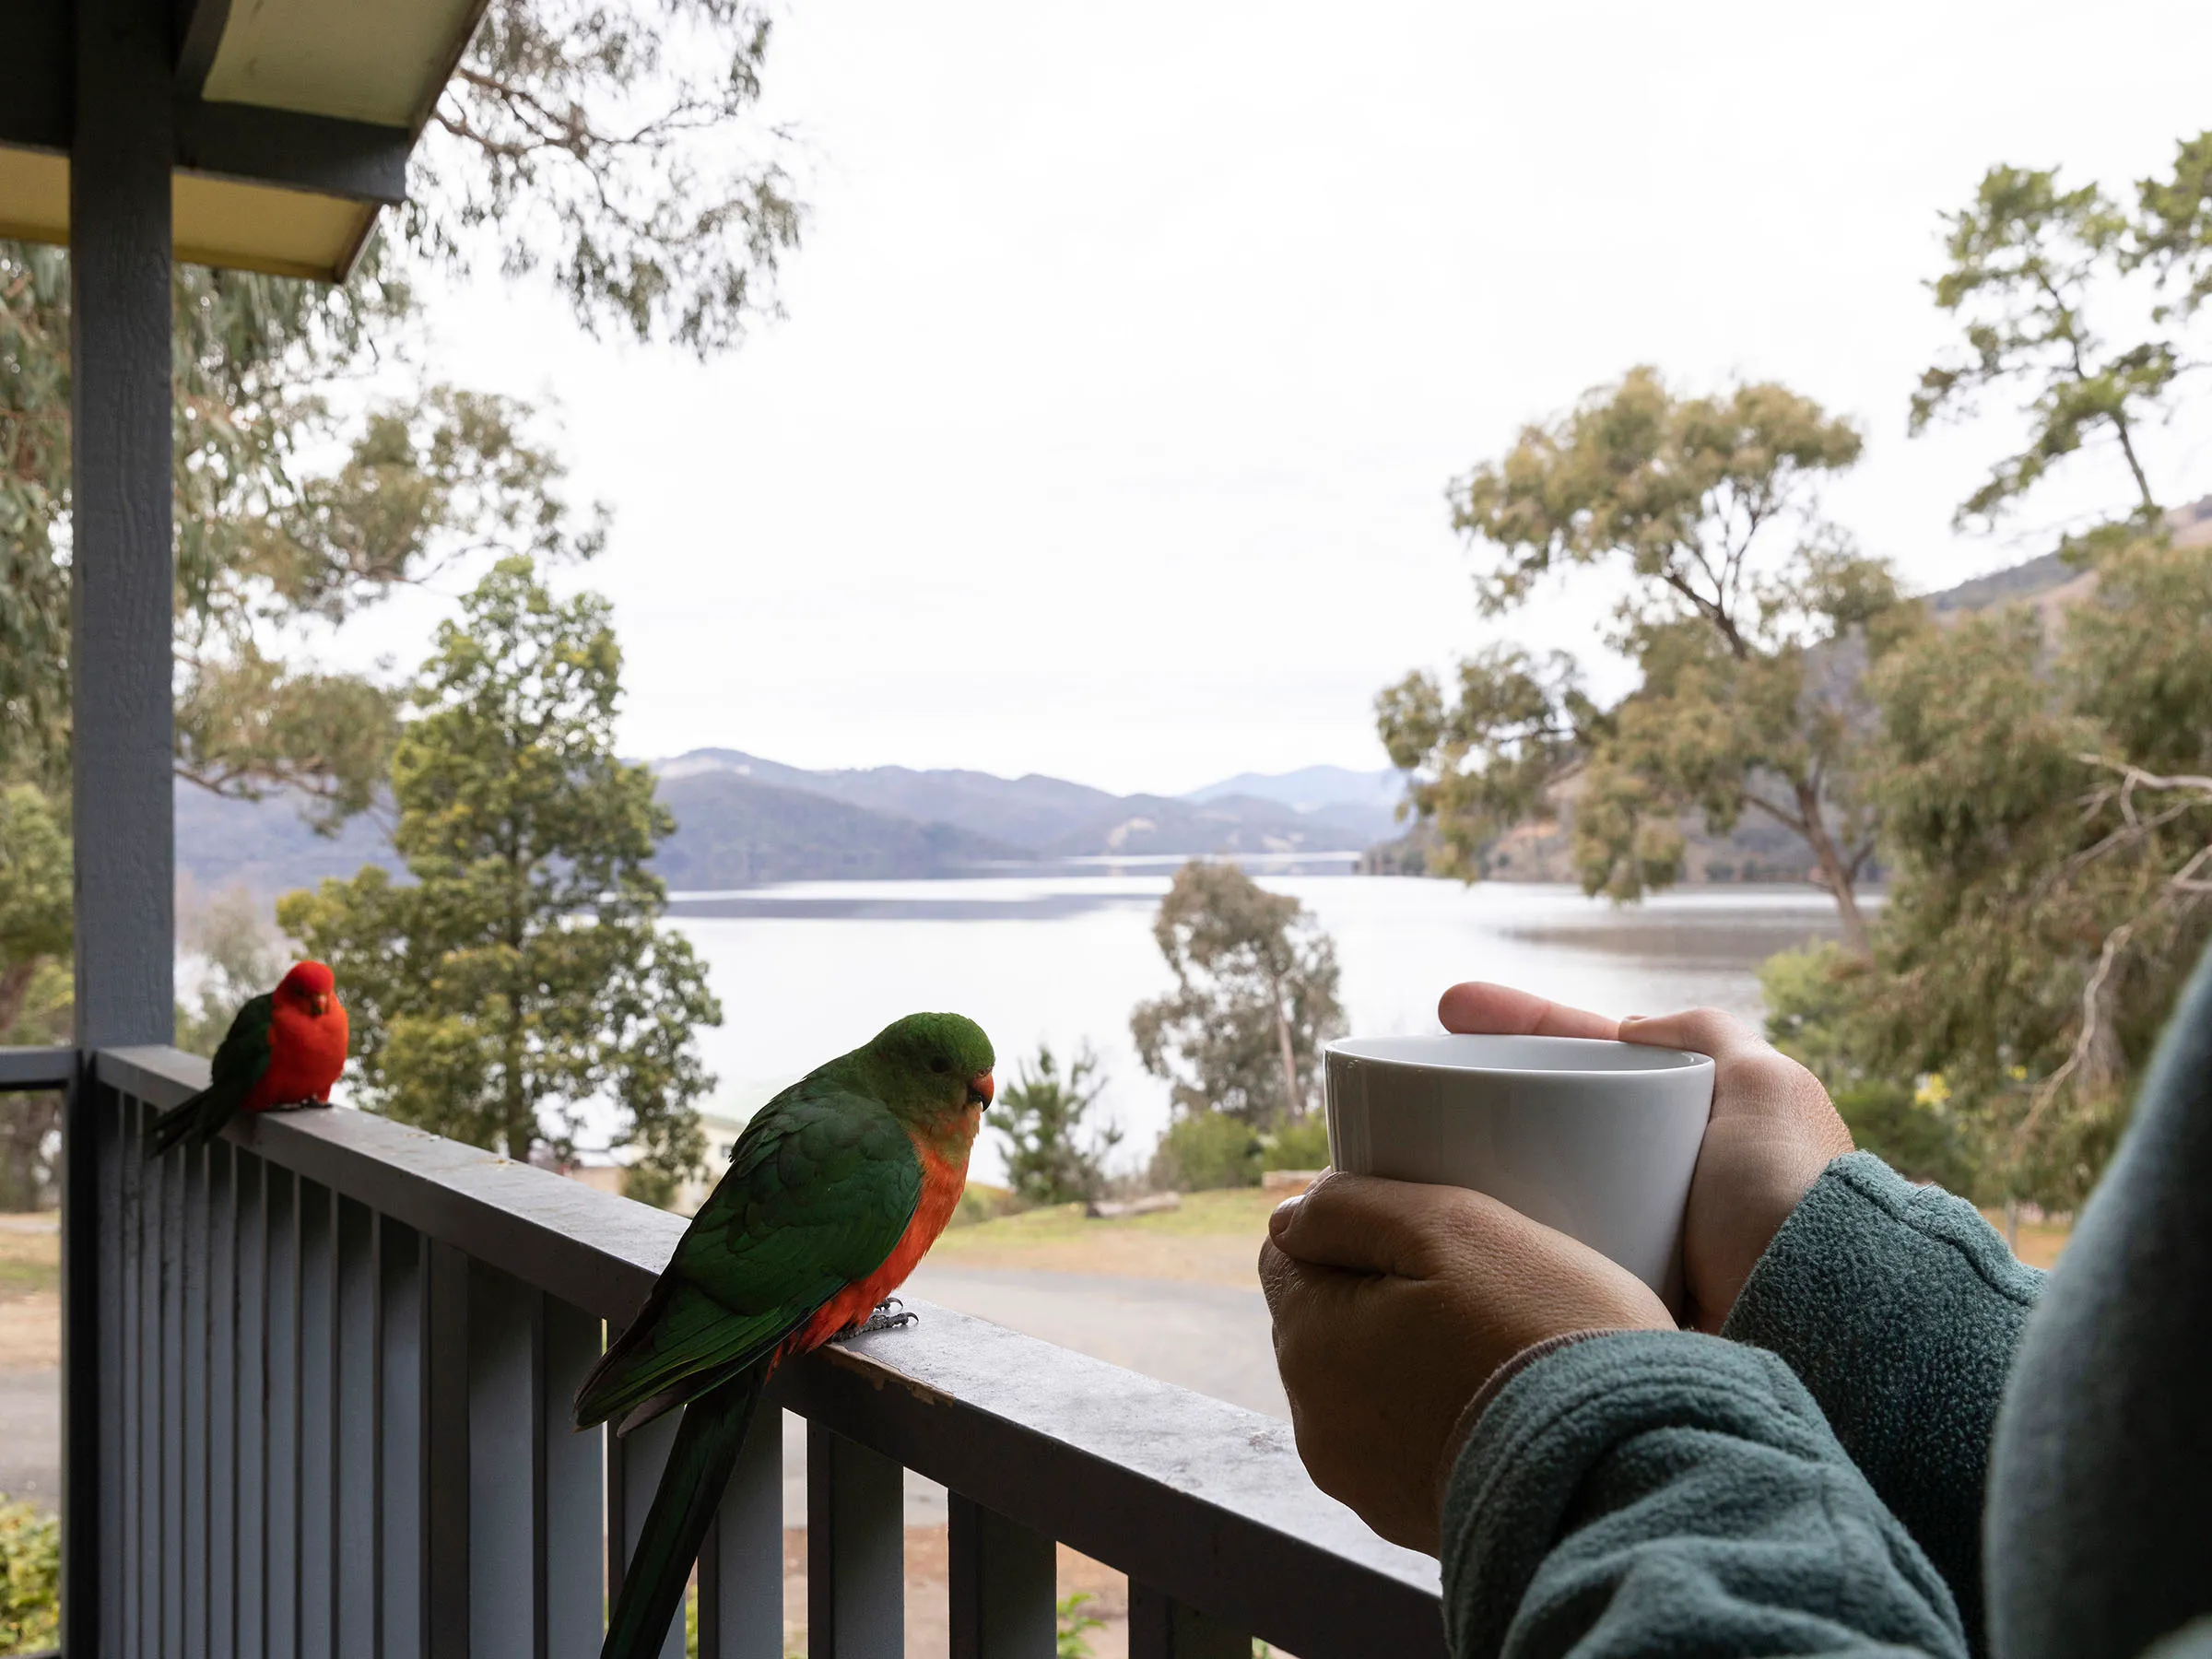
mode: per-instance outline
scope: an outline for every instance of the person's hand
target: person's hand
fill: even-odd
[[[1453,1032],[1518,1034],[1611,1039],[1704,1053],[1715,1060],[1714,1097],[1690,1192],[1684,1232],[1685,1324],[1717,1333],[1759,1256],[1830,1159],[1853,1149],[1852,1138],[1818,1079],[1726,1013],[1712,1009],[1617,1021],[1503,986],[1477,982],[1454,985],[1440,999],[1439,1018]]]
[[[1386,1539],[1432,1554],[1438,1550],[1441,1502],[1466,1409],[1493,1372],[1523,1349],[1555,1335],[1602,1328],[1677,1328],[1660,1300],[1634,1276],[1581,1243],[1468,1189],[1329,1173],[1274,1213],[1258,1266],[1273,1319],[1274,1344],[1302,1461],[1318,1487],[1349,1506]]]

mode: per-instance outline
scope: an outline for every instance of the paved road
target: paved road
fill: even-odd
[[[1289,1415],[1274,1364],[1266,1310],[1260,1292],[1199,1283],[1013,1270],[924,1266],[908,1283],[914,1296],[1285,1420]],[[805,1439],[801,1420],[786,1417],[784,1441],[785,1524],[801,1524],[805,1514]],[[910,1473],[906,1479],[907,1524],[940,1524],[945,1517],[944,1489]]]
[[[50,1510],[57,1504],[60,1488],[60,1381],[57,1368],[0,1371],[0,1493],[11,1498],[32,1499]]]

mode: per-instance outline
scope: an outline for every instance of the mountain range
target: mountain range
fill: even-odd
[[[1392,834],[1397,774],[1319,767],[1282,775],[1245,774],[1184,795],[1120,794],[1036,773],[1010,780],[981,771],[890,767],[816,772],[733,749],[710,747],[653,763],[658,795],[678,822],[655,861],[672,890],[710,891],[787,880],[930,878],[1075,861],[1171,859],[1202,853],[1354,854]],[[350,820],[335,839],[317,835],[281,796],[256,803],[220,799],[180,782],[176,798],[179,871],[203,889],[240,885],[272,893],[354,872],[366,863],[398,868],[384,831],[369,817]]]

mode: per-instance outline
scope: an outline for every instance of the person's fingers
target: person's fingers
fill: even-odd
[[[1618,1022],[1606,1017],[1561,1005],[1512,987],[1484,982],[1469,982],[1453,985],[1441,997],[1437,1016],[1447,1030],[1456,1033],[1517,1035],[1612,1039],[1618,1035]]]
[[[1726,1012],[1712,1008],[1700,1008],[1656,1017],[1631,1017],[1618,1022],[1619,1040],[1645,1045],[1677,1048],[1710,1055],[1718,1060],[1733,1059],[1761,1051],[1771,1052],[1763,1038],[1745,1023]]]
[[[1371,1274],[1404,1274],[1414,1258],[1426,1256],[1422,1234],[1457,1189],[1427,1186],[1369,1176],[1329,1174],[1311,1186],[1305,1194],[1278,1206],[1269,1218],[1269,1240],[1278,1250],[1300,1264]]]

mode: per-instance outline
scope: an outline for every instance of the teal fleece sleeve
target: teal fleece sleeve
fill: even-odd
[[[2002,1385],[2046,1276],[2018,1265],[1999,1235],[1971,1205],[1942,1191],[1908,1183],[1872,1154],[1854,1153],[1834,1160],[1784,1224],[1756,1267],[1723,1329],[1724,1336],[1768,1350],[1785,1361],[1815,1398],[1841,1443],[1949,1584],[1974,1653],[1983,1652],[1982,1516],[1990,1451]]]
[[[1594,1335],[1542,1355],[1509,1380],[1482,1411],[1455,1465],[1443,1507],[1442,1561],[1447,1636],[1454,1659],[1602,1659],[1674,1655],[1881,1654],[1963,1659],[1965,1640],[1948,1589],[1905,1530],[1884,1508],[1791,1370],[1770,1353],[1692,1333],[1618,1332]]]

